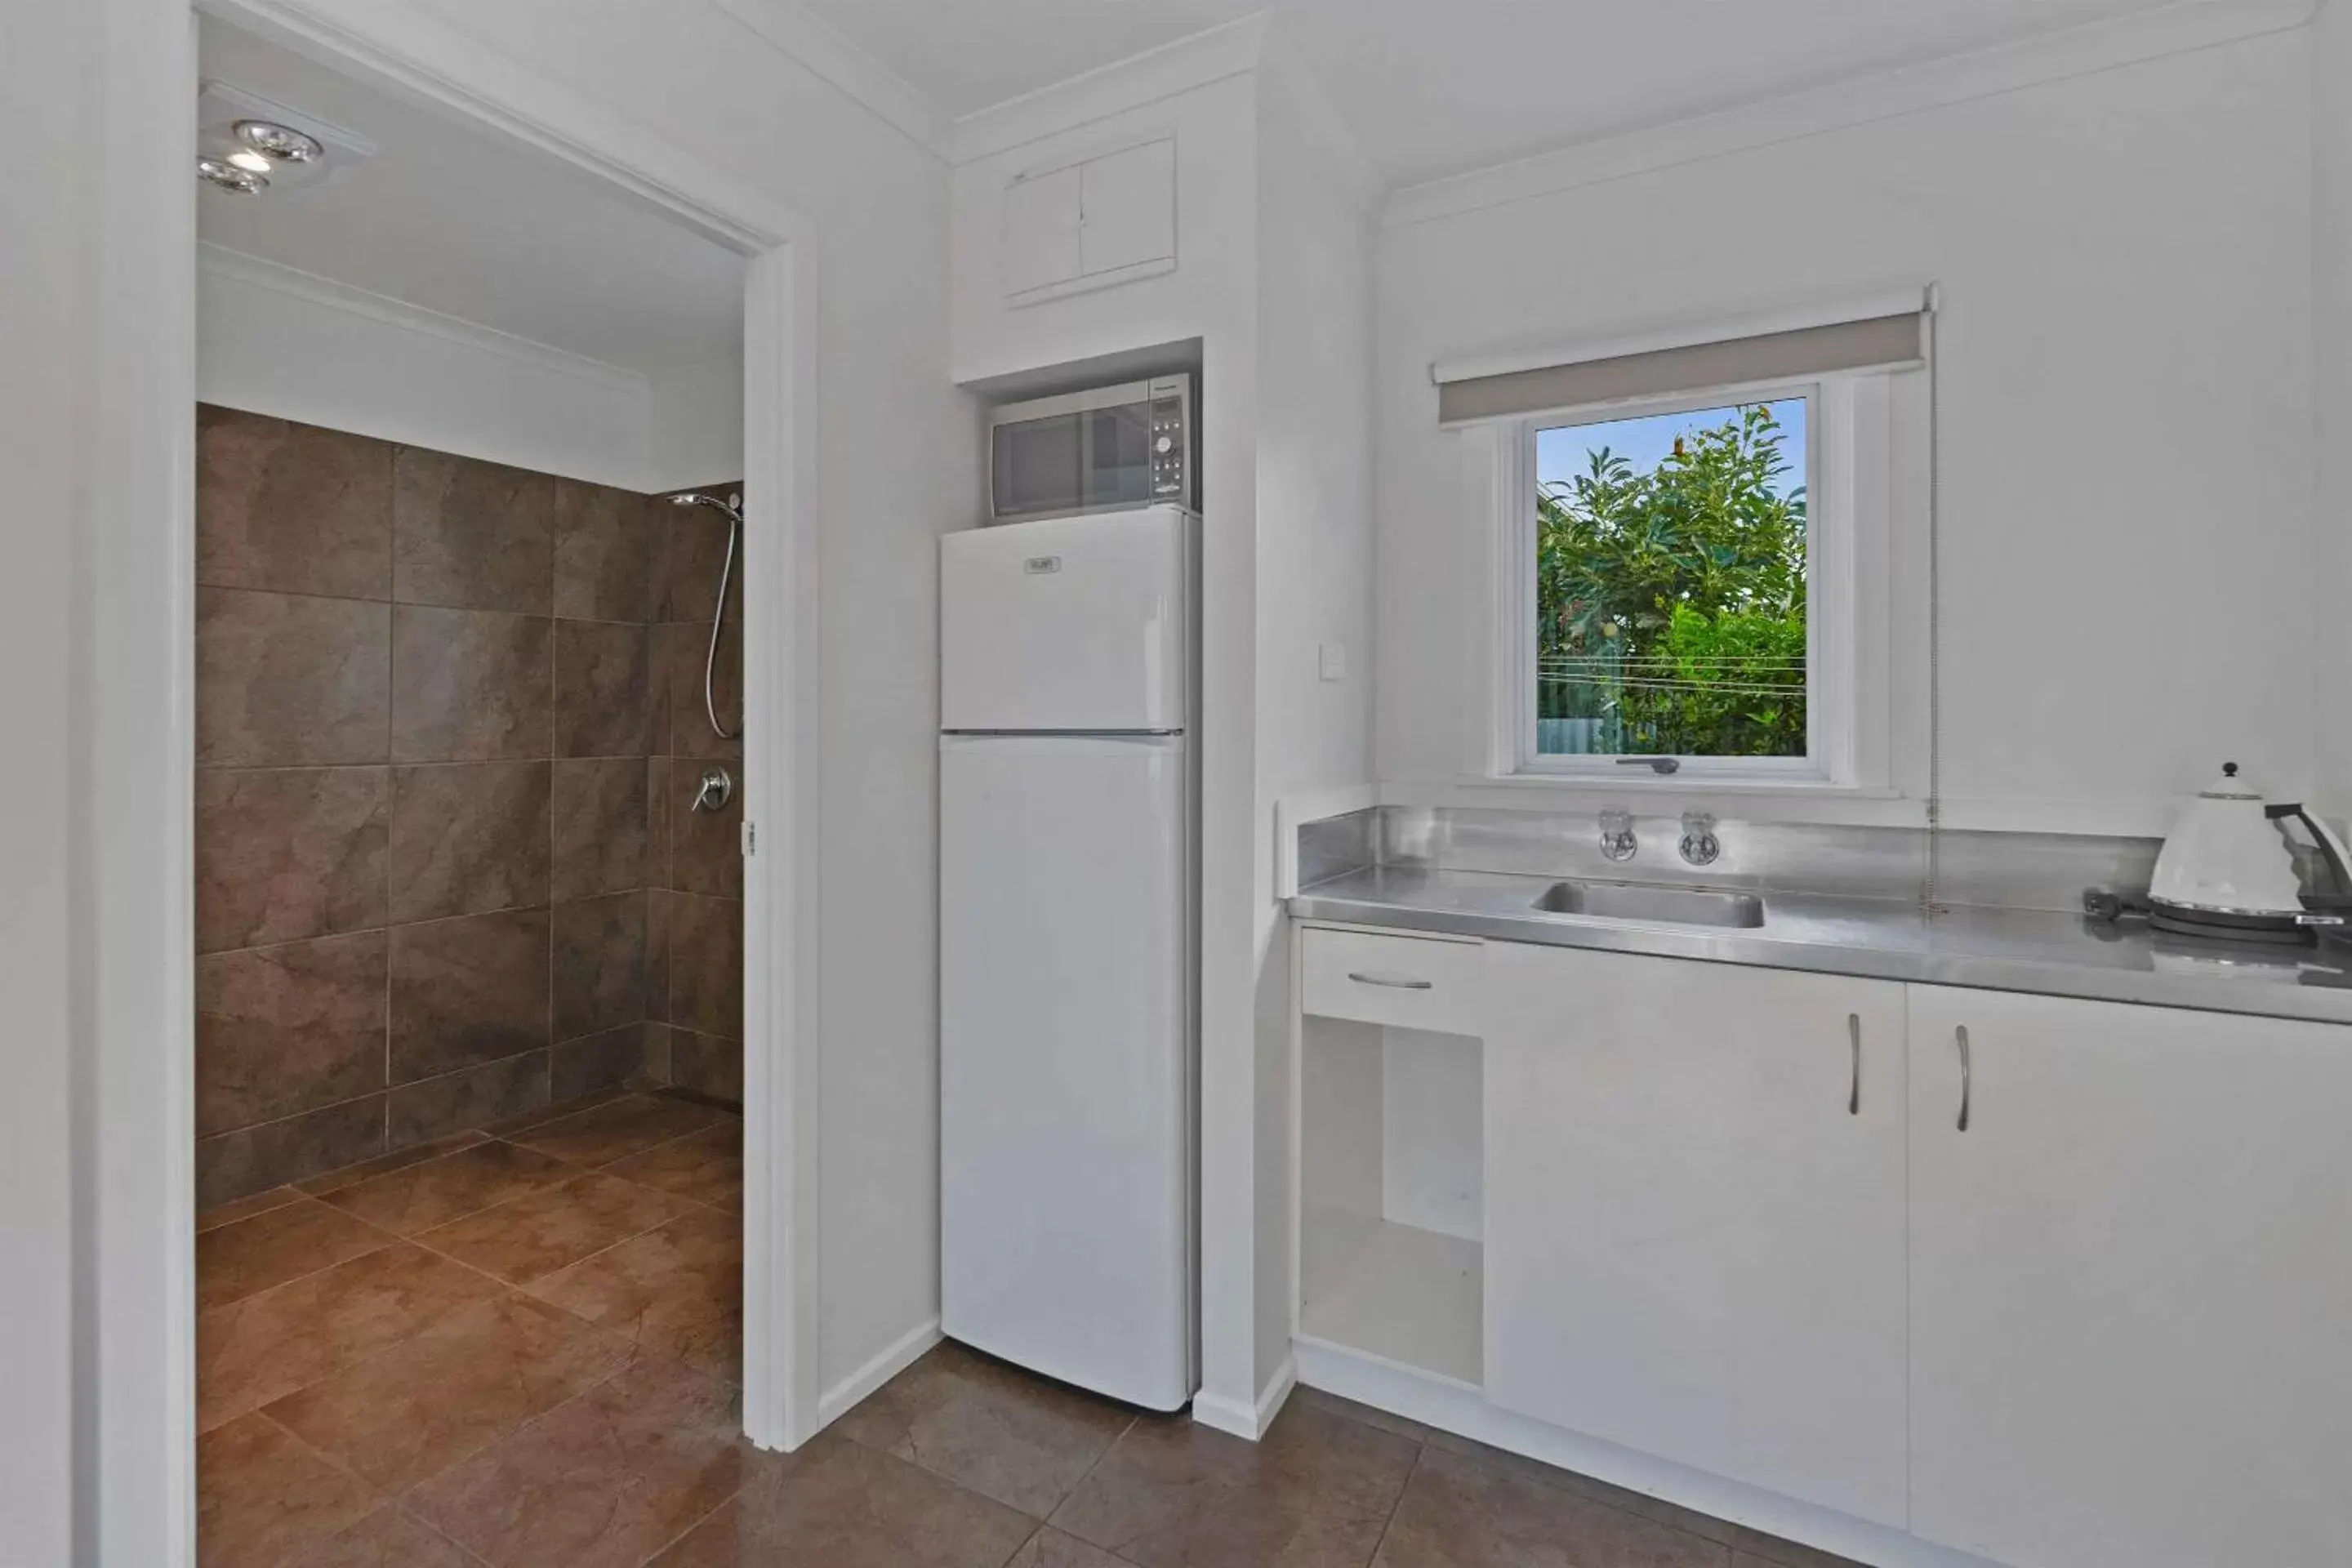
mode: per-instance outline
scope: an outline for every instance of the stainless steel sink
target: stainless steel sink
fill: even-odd
[[[1550,913],[1723,928],[1757,928],[1765,924],[1765,901],[1755,894],[1704,889],[1561,880],[1549,888],[1536,900],[1535,909]]]

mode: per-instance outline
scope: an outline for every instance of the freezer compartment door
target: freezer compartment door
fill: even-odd
[[[1191,656],[1188,636],[1194,527],[1192,514],[1172,506],[980,529],[948,534],[942,541],[941,626],[942,730],[966,731],[1176,731],[1187,728]]]
[[[1192,1081],[1187,765],[1181,740],[947,739],[941,753],[941,1124],[943,1328],[950,1337],[1055,1378],[1151,1409],[1174,1410],[1192,1394]]]

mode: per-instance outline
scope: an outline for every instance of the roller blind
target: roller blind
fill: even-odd
[[[1441,424],[1453,425],[1530,415],[1549,410],[1770,381],[1793,380],[1843,372],[1899,368],[1924,363],[1923,315],[1912,311],[1589,358],[1567,358],[1558,363],[1480,374],[1438,371]]]

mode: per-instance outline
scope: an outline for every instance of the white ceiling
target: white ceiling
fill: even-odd
[[[207,16],[199,24],[201,72],[351,131],[376,144],[376,154],[320,188],[244,197],[204,188],[198,203],[201,239],[621,368],[654,374],[687,365],[721,362],[740,353],[744,260],[557,158],[505,142],[375,89]]]
[[[1259,10],[1274,12],[1387,180],[1403,184],[1885,69],[1984,47],[2170,2],[2167,0],[817,0],[802,3],[955,119]]]

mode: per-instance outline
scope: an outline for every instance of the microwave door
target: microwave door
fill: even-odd
[[[1086,416],[1073,413],[1009,423],[994,427],[992,468],[995,515],[1008,517],[1076,511],[1087,505]]]
[[[1152,502],[1150,404],[1127,403],[1086,412],[1084,421],[1085,507],[1090,510],[1129,509]]]

